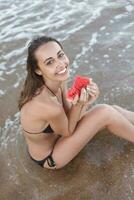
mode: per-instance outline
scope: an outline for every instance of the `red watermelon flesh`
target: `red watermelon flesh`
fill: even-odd
[[[67,98],[71,100],[73,100],[76,95],[77,93],[79,97],[80,96],[81,90],[84,86],[85,89],[86,86],[90,84],[92,79],[87,77],[77,76],[76,75],[74,82],[72,86],[68,91],[67,94]]]

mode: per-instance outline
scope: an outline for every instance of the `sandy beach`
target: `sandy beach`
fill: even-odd
[[[0,177],[0,200],[7,200],[69,200],[134,200],[134,145],[111,134],[106,130],[99,132],[78,155],[75,159],[62,169],[55,171],[44,169],[34,163],[28,156],[26,145],[21,129],[17,104],[18,98],[24,82],[26,74],[25,66],[26,58],[26,47],[31,38],[41,35],[50,35],[58,39],[63,45],[66,53],[70,59],[70,77],[68,81],[68,86],[70,86],[75,75],[80,74],[80,75],[92,77],[94,81],[98,84],[101,93],[99,98],[95,104],[102,103],[106,103],[111,105],[115,104],[134,111],[134,61],[133,57],[134,47],[134,2],[131,0],[126,1],[122,0],[113,1],[107,0],[102,0],[98,1],[88,0],[81,1],[73,0],[62,1],[56,0],[45,1],[41,0],[37,1],[3,0],[0,3],[0,9],[1,13],[0,20],[0,93]]]

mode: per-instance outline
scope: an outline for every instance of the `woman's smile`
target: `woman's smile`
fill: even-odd
[[[65,68],[61,70],[57,73],[56,74],[56,75],[61,76],[63,76],[67,74],[68,72],[68,70],[67,65]]]

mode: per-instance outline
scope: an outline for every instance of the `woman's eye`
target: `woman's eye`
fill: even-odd
[[[49,65],[53,63],[53,60],[51,60],[46,63],[48,65]]]
[[[60,57],[64,56],[64,53],[60,53],[62,54],[59,54],[59,58]]]

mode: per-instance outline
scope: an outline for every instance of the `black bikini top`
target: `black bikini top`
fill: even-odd
[[[25,130],[25,129],[23,129],[26,132],[30,134],[39,134],[42,133],[42,132],[46,134],[54,133],[54,130],[51,127],[50,124],[42,131],[41,132],[37,132],[35,133],[35,132],[34,133]],[[56,96],[57,99],[58,99],[57,97],[53,91],[51,91],[48,87],[48,86],[45,85],[48,88],[48,90],[50,90],[51,93],[54,94],[54,96]],[[59,101],[59,100],[58,100]]]
[[[29,132],[23,129],[24,131],[30,134],[39,134],[43,132],[43,133],[47,134],[54,133],[54,132],[50,125],[48,125],[44,130],[40,132],[34,133]]]

